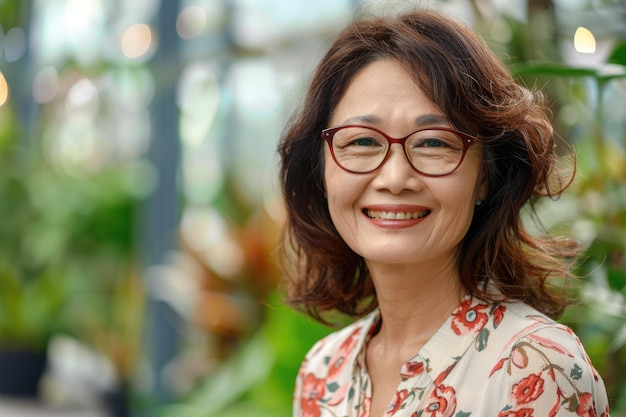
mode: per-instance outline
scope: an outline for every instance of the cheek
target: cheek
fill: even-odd
[[[345,206],[349,191],[350,190],[349,183],[344,177],[339,169],[333,165],[332,161],[327,161],[324,172],[324,182],[328,203],[329,209],[333,218],[337,215],[337,211],[340,207]]]
[[[337,197],[342,195],[342,191],[345,187],[345,180],[342,174],[343,172],[335,163],[327,147],[325,146],[323,164],[324,162],[324,184],[329,206],[332,212],[332,207],[336,204]]]
[[[341,169],[331,160],[326,159],[326,164],[324,172],[324,178],[328,207],[333,223],[344,239],[346,238],[346,233],[350,233],[354,228],[358,213],[356,211],[356,203],[361,193],[362,187],[356,179],[353,174],[347,173]]]

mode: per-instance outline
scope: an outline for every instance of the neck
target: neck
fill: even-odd
[[[458,276],[455,263],[444,262],[428,266],[420,265],[368,265],[375,285],[382,318],[382,325],[376,337],[378,341],[390,346],[405,347],[412,349],[423,346],[449,317],[465,295],[465,291]]]

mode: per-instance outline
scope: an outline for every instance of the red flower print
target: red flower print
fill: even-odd
[[[323,396],[325,392],[325,380],[316,378],[314,374],[308,373],[304,379],[301,390],[300,401],[303,414],[303,417],[320,417],[321,413],[318,402]]]
[[[395,393],[394,399],[388,408],[383,417],[393,416],[400,408],[408,396],[409,394],[408,390],[404,389]]]
[[[345,367],[347,358],[358,342],[361,330],[362,329],[358,328],[346,339],[342,343],[332,356],[329,362],[328,379],[330,381],[334,380],[336,376],[338,376],[343,368]]]
[[[451,326],[454,332],[458,335],[466,334],[472,331],[477,332],[483,328],[487,322],[488,318],[487,314],[481,311],[489,307],[487,304],[478,304],[474,306],[471,306],[472,299],[470,298],[463,301],[459,307],[454,312]]]
[[[540,374],[531,374],[513,386],[512,391],[513,397],[518,405],[527,404],[538,399],[543,393],[544,380],[542,379]]]
[[[402,379],[408,379],[419,375],[423,373],[425,368],[423,362],[416,362],[412,361],[404,364],[400,371]]]
[[[524,408],[517,410],[513,410],[501,411],[498,415],[498,417],[533,417],[533,413],[534,409],[530,408]]]
[[[507,308],[503,305],[498,305],[496,309],[493,312],[493,318],[494,328],[497,328],[502,321],[504,317],[505,312]]]
[[[588,417],[595,417],[597,416],[595,404],[592,395],[589,393],[584,393],[579,395],[578,399],[579,403],[575,413],[579,416]]]
[[[442,385],[438,385],[431,393],[426,403],[422,417],[449,417],[453,415],[456,409],[456,404],[457,404],[455,392],[453,388]]]

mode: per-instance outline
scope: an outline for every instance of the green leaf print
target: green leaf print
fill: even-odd
[[[488,339],[490,334],[489,330],[487,328],[483,328],[478,335],[476,341],[476,348],[479,352],[480,351],[484,350],[487,346]]]

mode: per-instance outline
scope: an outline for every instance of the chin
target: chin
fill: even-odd
[[[420,262],[420,257],[415,254],[406,254],[401,252],[395,251],[389,252],[379,252],[375,254],[370,254],[372,256],[367,256],[368,254],[362,256],[367,263],[385,264],[392,265],[414,264]]]

